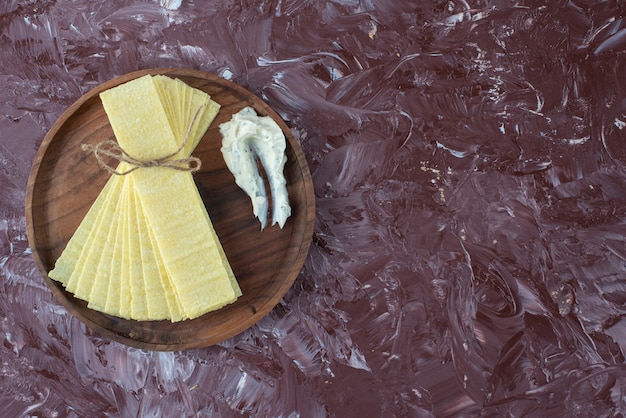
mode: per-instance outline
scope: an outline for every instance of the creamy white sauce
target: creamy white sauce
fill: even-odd
[[[220,125],[220,131],[222,135],[222,144],[221,151],[228,168],[234,176],[237,185],[251,198],[254,214],[259,220],[261,224],[261,229],[265,228],[268,216],[268,198],[263,179],[260,174],[257,165],[257,159],[261,162],[268,179],[272,202],[272,225],[278,224],[282,228],[291,213],[284,174],[284,166],[287,160],[285,152],[286,140],[282,130],[272,118],[267,116],[263,117],[258,116],[253,108],[247,107],[232,116],[231,120]]]

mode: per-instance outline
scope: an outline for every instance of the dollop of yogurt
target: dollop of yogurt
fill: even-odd
[[[255,110],[251,107],[247,107],[232,116],[230,121],[222,123],[219,127],[222,138],[221,152],[228,168],[234,176],[236,184],[249,196],[252,202],[253,212],[261,224],[261,229],[265,228],[267,222],[269,201],[264,181],[258,169],[257,160],[261,163],[268,179],[272,205],[272,225],[278,224],[282,228],[291,213],[283,167],[288,159],[285,153],[286,139],[279,125],[270,116],[258,116]]]

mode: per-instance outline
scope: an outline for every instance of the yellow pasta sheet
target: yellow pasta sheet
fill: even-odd
[[[210,223],[204,207],[199,200],[197,191],[190,172],[173,170],[167,167],[153,167],[134,171],[131,176],[145,216],[152,231],[167,274],[178,297],[184,317],[192,318],[232,302],[240,295],[239,287],[233,287],[232,271],[221,256],[221,245]],[[157,159],[175,152],[179,147],[184,137],[177,140],[159,96],[155,82],[150,76],[135,81],[101,93],[102,101],[120,146],[133,157],[143,160]]]
[[[241,292],[189,171],[180,171],[167,167],[149,167],[136,170],[124,176],[112,176],[73,235],[49,276],[60,282],[77,297],[87,300],[89,307],[120,317],[141,320],[181,320],[195,317],[233,302]],[[184,158],[190,156],[220,108],[207,94],[166,76],[145,76],[104,92],[100,96],[119,145],[132,157],[142,160],[158,159],[180,150],[174,158]],[[120,173],[132,166],[123,162],[116,168]]]

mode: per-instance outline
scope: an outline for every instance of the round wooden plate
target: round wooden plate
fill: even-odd
[[[68,310],[92,329],[112,339],[135,347],[154,350],[180,350],[208,346],[232,337],[250,327],[273,309],[291,286],[303,266],[312,238],[315,208],[313,187],[309,170],[301,149],[288,127],[270,107],[246,89],[217,76],[198,71],[182,69],[153,69],[130,73],[105,83],[84,95],[61,116],[46,136],[36,156],[28,181],[26,207],[27,233],[35,261],[53,293]],[[113,133],[99,98],[98,93],[147,74],[161,74],[180,79],[193,87],[203,90],[221,105],[221,110],[193,153],[202,160],[202,169],[193,176],[243,293],[235,303],[192,320],[179,322],[126,320],[89,309],[84,301],[75,298],[47,275],[110,175],[97,164],[93,155],[80,149],[83,143],[94,144],[112,137]],[[287,139],[287,162],[284,172],[287,180],[292,214],[282,230],[277,225],[261,231],[259,222],[253,216],[250,200],[236,184],[221,155],[219,125],[246,106],[253,106],[259,115],[270,115],[282,128]]]

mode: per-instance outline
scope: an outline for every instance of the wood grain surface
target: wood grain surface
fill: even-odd
[[[301,148],[286,125],[270,107],[246,89],[215,75],[187,69],[153,69],[130,73],[105,83],[84,95],[61,116],[46,136],[35,158],[28,182],[26,205],[26,219],[29,242],[37,265],[53,293],[68,310],[93,330],[107,337],[134,347],[155,350],[180,350],[208,346],[232,337],[250,327],[273,309],[291,286],[299,273],[307,256],[312,236],[315,210],[314,193],[310,173]],[[202,159],[202,169],[193,176],[243,293],[234,304],[195,319],[174,323],[167,321],[134,321],[107,315],[87,308],[86,302],[75,298],[47,275],[110,175],[97,164],[93,155],[80,149],[83,143],[94,144],[114,136],[98,95],[100,92],[147,74],[161,74],[180,79],[193,87],[203,90],[223,107],[192,155]],[[253,216],[250,200],[235,183],[221,156],[219,125],[246,106],[253,106],[259,115],[270,115],[282,128],[288,141],[285,170],[292,213],[283,229],[276,226],[261,231],[259,222]]]

